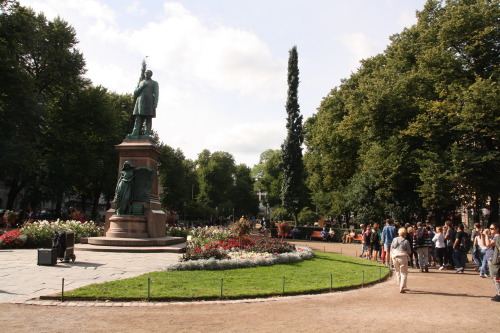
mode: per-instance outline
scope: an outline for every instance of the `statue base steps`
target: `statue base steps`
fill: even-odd
[[[121,238],[97,237],[81,238],[81,244],[77,244],[76,250],[87,251],[116,252],[168,252],[179,253],[184,252],[185,246],[186,248],[185,238],[181,237],[168,237],[152,238]]]

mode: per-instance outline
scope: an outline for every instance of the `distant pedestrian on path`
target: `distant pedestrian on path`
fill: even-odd
[[[390,224],[392,224],[390,219],[386,219],[386,224],[382,230],[382,240],[384,244],[384,251],[386,252],[385,261],[387,266],[390,267],[391,263],[391,256],[390,251],[391,245],[393,241],[397,234],[397,231],[395,227]]]
[[[470,249],[471,240],[470,239],[470,235],[467,234],[464,229],[464,225],[460,224],[458,227],[458,231],[456,234],[455,240],[453,248],[453,258],[455,265],[457,273],[463,273],[465,268],[466,262],[466,256]]]
[[[408,265],[409,259],[409,255],[411,255],[411,249],[409,241],[405,239],[407,232],[405,228],[400,228],[398,231],[399,237],[394,238],[391,244],[390,250],[400,289],[400,293],[404,293],[408,290],[407,287]]]
[[[436,230],[437,232],[434,236],[432,240],[435,244],[435,252],[436,258],[440,267],[439,266],[439,270],[443,270],[445,268],[444,264],[444,260],[446,253],[446,248],[444,236],[443,231],[443,227],[439,226]]]
[[[421,272],[428,272],[429,260],[429,249],[431,246],[431,239],[429,234],[427,230],[423,226],[423,222],[417,222],[417,228],[413,235],[413,248],[418,254],[418,260],[420,267]]]

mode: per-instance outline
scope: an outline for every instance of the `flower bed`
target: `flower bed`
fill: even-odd
[[[27,236],[20,233],[18,229],[17,229],[7,232],[0,236],[0,248],[20,248],[25,246],[27,240]]]
[[[213,241],[209,242],[202,246],[201,247],[198,239],[194,239],[188,242],[185,254],[181,257],[180,261],[199,260],[212,258],[221,259],[229,259],[228,252],[242,252],[269,253],[278,254],[287,253],[295,251],[295,246],[289,243],[275,240],[256,239],[245,237],[236,238],[232,237],[225,240]]]
[[[0,237],[0,248],[35,248],[52,247],[52,239],[53,241],[55,231],[68,231],[70,230],[75,232],[75,243],[78,243],[82,237],[86,237],[103,236],[103,228],[97,226],[91,221],[82,223],[82,222],[73,220],[63,221],[58,220],[54,222],[44,221],[27,222],[19,229],[13,230],[5,234]]]
[[[260,253],[243,251],[241,252],[226,252],[227,258],[223,260],[220,260],[213,257],[208,259],[191,260],[185,261],[170,265],[166,269],[166,271],[180,271],[203,270],[221,270],[252,267],[291,263],[313,258],[314,254],[313,250],[307,247],[297,246],[295,252],[281,253]]]
[[[168,267],[167,270],[215,270],[245,267],[253,267],[300,261],[314,256],[313,251],[305,247],[299,247],[281,240],[258,238],[251,238],[246,236],[250,231],[249,222],[243,218],[232,224],[230,228],[214,227],[209,227],[190,229],[184,229],[176,227],[166,227],[170,235],[183,233],[187,238],[186,253],[179,259],[179,263]]]

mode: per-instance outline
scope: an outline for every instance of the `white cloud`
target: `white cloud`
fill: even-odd
[[[254,95],[259,98],[271,98],[278,93],[285,69],[284,61],[278,61],[273,58],[268,48],[255,34],[225,26],[209,28],[178,3],[165,3],[165,16],[159,21],[150,23],[141,29],[133,31],[126,37],[118,38],[127,44],[129,49],[140,50],[144,56],[148,55],[151,66],[166,70],[178,80],[200,80],[204,84],[245,95]]]
[[[363,6],[372,10],[355,10],[360,7],[359,2],[340,2],[323,0],[312,6],[307,2],[289,3],[283,0],[277,3],[254,6],[251,2],[198,2],[178,0],[179,2],[127,0],[21,0],[22,5],[31,6],[38,12],[43,11],[50,20],[59,15],[77,30],[78,46],[87,61],[87,76],[97,85],[101,85],[119,93],[131,93],[137,83],[142,59],[147,56],[148,64],[160,86],[160,98],[157,117],[152,124],[166,144],[182,150],[188,158],[195,158],[202,149],[227,151],[234,155],[237,162],[251,165],[258,162],[259,154],[269,148],[278,149],[285,138],[286,64],[287,50],[292,45],[299,45],[301,80],[299,91],[301,109],[304,115],[312,114],[322,98],[337,82],[359,66],[359,61],[382,51],[388,43],[389,34],[398,32],[396,25],[408,26],[416,22],[411,8],[421,7],[423,0],[416,0],[417,4],[391,0],[384,0],[379,5]],[[332,13],[349,13],[353,14],[332,16]],[[288,5],[284,11],[280,3]]]
[[[125,9],[127,13],[134,14],[142,16],[148,14],[148,10],[147,10],[142,6],[140,1],[138,0],[133,0]]]
[[[406,28],[408,28],[417,23],[416,10],[412,11],[403,11],[400,15],[398,21],[401,27],[401,29]]]
[[[52,18],[58,16],[58,15],[67,20],[71,17],[70,25],[75,25],[75,18],[80,22],[87,19],[90,19],[95,22],[104,21],[102,22],[112,23],[115,19],[115,12],[102,2],[97,0],[67,0],[63,1],[59,0],[47,0],[43,1],[33,0],[22,0],[22,5],[28,6],[33,8],[37,11],[42,11],[47,17]]]
[[[351,60],[352,69],[358,67],[359,61],[366,58],[373,56],[377,51],[377,47],[375,43],[371,42],[369,38],[364,34],[360,32],[355,32],[353,33],[346,34],[341,37],[342,43],[348,50],[352,55]]]

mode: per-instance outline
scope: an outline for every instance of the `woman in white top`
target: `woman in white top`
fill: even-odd
[[[398,281],[399,283],[400,293],[404,293],[408,290],[407,287],[408,263],[409,259],[409,255],[411,255],[411,248],[409,242],[405,238],[408,231],[404,228],[400,228],[398,231],[399,237],[394,238],[390,249],[394,267],[396,272]]]
[[[485,255],[488,247],[484,245],[481,241],[481,235],[483,232],[483,228],[479,228],[479,230],[476,235],[474,239],[474,245],[476,245],[477,249],[475,253],[475,260],[478,265],[480,268],[480,277],[485,278],[489,277],[488,276],[488,263],[486,259],[485,260]]]
[[[439,270],[443,270],[444,268],[444,258],[446,254],[446,246],[443,231],[443,227],[441,227],[443,226],[437,227],[436,232],[432,240],[435,244],[435,253],[437,260],[439,264],[440,265]]]

